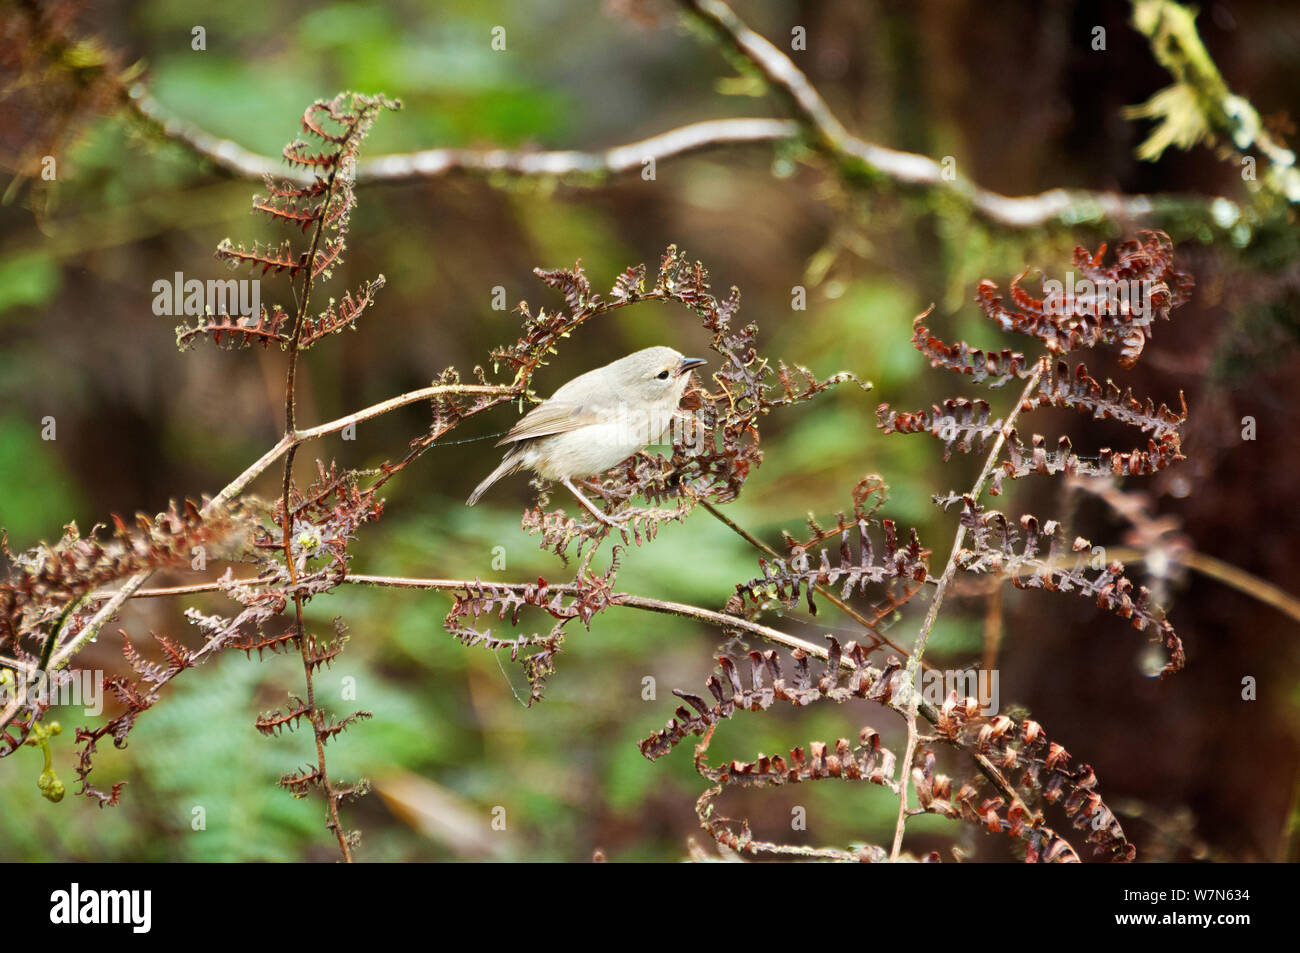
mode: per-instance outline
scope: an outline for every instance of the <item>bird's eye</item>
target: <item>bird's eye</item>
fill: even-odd
[[[655,376],[658,380],[667,380],[669,376],[669,370],[664,370]]]

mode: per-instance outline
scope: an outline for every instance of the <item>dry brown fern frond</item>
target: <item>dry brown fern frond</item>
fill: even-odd
[[[829,779],[870,782],[900,793],[897,755],[881,744],[879,734],[868,726],[859,733],[860,745],[856,750],[843,737],[831,745],[818,742],[791,750],[789,758],[778,755],[711,767],[705,757],[715,729],[741,711],[764,712],[780,700],[801,708],[824,699],[843,702],[858,698],[901,711],[906,705],[894,695],[901,667],[894,661],[878,669],[868,663],[863,647],[829,638],[830,649],[820,675],[813,674],[806,653],[793,652],[793,671],[787,676],[776,651],[750,652],[748,685],[735,659],[719,656],[719,671],[706,682],[714,705],[691,693],[673,690],[684,702],[665,728],[641,741],[641,752],[652,761],[666,754],[691,734],[704,736],[694,756],[697,771],[713,784],[696,805],[702,826],[722,845],[751,854],[781,854],[840,860],[884,860],[890,853],[871,846],[848,851],[831,848],[814,849],[754,841],[745,824],[714,816],[713,801],[724,789],[737,786],[766,788]],[[1031,720],[981,714],[980,702],[951,693],[941,707],[925,710],[934,725],[934,735],[924,735],[908,768],[916,779],[919,807],[911,814],[936,813],[1024,841],[1027,860],[1078,861],[1076,848],[1044,822],[1044,806],[1059,804],[1076,829],[1089,831],[1085,838],[1098,854],[1120,861],[1132,860],[1135,852],[1114,815],[1096,792],[1097,779],[1088,765],[1075,764],[1062,746],[1049,742],[1041,726]],[[935,771],[935,746],[949,746],[974,762],[967,779],[957,784]]]
[[[303,185],[266,176],[267,196],[253,196],[253,211],[311,236],[306,248],[296,248],[288,239],[277,245],[235,243],[226,238],[217,246],[216,257],[234,268],[248,267],[250,273],[286,275],[292,280],[306,274],[312,279],[326,277],[343,261],[351,213],[356,204],[354,187],[357,153],[380,112],[401,107],[399,103],[380,96],[343,93],[331,100],[314,102],[305,111],[300,124],[306,139],[296,139],[283,149],[285,162],[312,172],[314,181]],[[385,282],[381,274],[313,316],[303,315],[298,328],[285,320],[293,312],[278,305],[260,306],[257,314],[234,316],[224,313],[203,315],[194,325],[182,324],[176,328],[178,346],[183,348],[208,336],[219,345],[230,347],[276,343],[288,348],[292,334],[297,333],[296,348],[304,349],[342,328],[352,328]]]
[[[1005,417],[994,417],[990,404],[981,398],[951,397],[927,411],[899,412],[886,403],[877,408],[878,428],[885,433],[927,433],[943,442],[945,461],[953,450],[963,453],[991,451],[980,486],[987,476],[991,495],[1003,493],[1005,482],[1031,474],[1064,475],[1069,478],[1143,476],[1156,473],[1184,459],[1181,441],[1188,408],[1180,392],[1177,411],[1109,381],[1097,381],[1082,363],[1072,366],[1058,356],[1080,348],[1119,345],[1121,367],[1132,367],[1139,358],[1156,321],[1168,321],[1172,311],[1189,300],[1192,277],[1175,269],[1173,245],[1162,232],[1144,232],[1142,239],[1120,244],[1113,264],[1104,265],[1105,245],[1095,255],[1076,248],[1073,265],[1085,275],[1081,282],[1044,281],[1045,298],[1033,298],[1014,280],[1011,295],[1017,311],[1004,306],[992,282],[982,281],[977,299],[987,316],[1006,330],[1038,338],[1048,352],[1034,361],[1009,348],[996,352],[940,341],[924,323],[930,310],[915,318],[912,344],[937,367],[963,374],[975,381],[997,387],[1014,378],[1027,382],[1017,402]],[[1099,605],[1155,632],[1171,655],[1161,674],[1175,673],[1184,663],[1182,644],[1145,589],[1134,590],[1120,564],[1106,566],[1094,578],[1070,567],[1036,563],[1030,554],[1013,555],[1002,514],[984,515],[975,495],[950,493],[935,499],[944,506],[963,503],[962,525],[973,532],[976,548],[954,551],[955,568],[965,572],[995,572],[1008,575],[1016,586],[1068,591],[1074,589],[1096,598]],[[1102,446],[1095,456],[1079,455],[1066,435],[1053,440],[1034,433],[1027,445],[1018,434],[1018,417],[1044,407],[1071,408],[1094,419],[1118,422],[1145,435],[1146,443],[1124,451]],[[1001,526],[1003,535],[993,543],[989,530]],[[1054,537],[1060,526],[1050,521],[1047,535]],[[1053,554],[1062,548],[1053,541]]]

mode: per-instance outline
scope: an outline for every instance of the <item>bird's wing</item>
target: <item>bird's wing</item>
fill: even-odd
[[[563,433],[597,422],[597,414],[580,404],[552,400],[540,404],[520,419],[502,440],[498,441],[498,446],[535,438]]]

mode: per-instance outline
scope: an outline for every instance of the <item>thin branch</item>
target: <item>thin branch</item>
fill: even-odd
[[[494,395],[507,399],[514,399],[520,395],[520,389],[514,385],[490,385],[456,384],[430,386],[401,394],[324,424],[296,431],[294,436],[299,443],[343,430],[350,426],[378,417],[403,406],[440,396],[453,395]]]
[[[740,628],[774,642],[824,660],[830,658],[827,648],[756,622],[687,604],[662,600],[626,593],[610,595],[610,604],[700,620],[716,625]],[[349,584],[402,589],[449,591],[473,589],[480,584],[475,580],[382,576],[350,573],[340,581]],[[218,580],[203,583],[142,591],[132,590],[131,595],[143,598],[176,596],[221,591],[222,585]],[[548,591],[564,594],[577,594],[581,591],[575,583],[547,585]],[[522,592],[536,583],[509,583],[491,582],[493,588]],[[86,597],[90,600],[106,599],[115,600],[122,590],[93,592]],[[235,581],[245,585],[258,583],[257,576]]]
[[[1300,600],[1284,590],[1244,570],[1210,555],[1195,551],[1172,553],[1171,560],[1238,590],[1257,600],[1275,608],[1300,622]]]
[[[233,480],[202,508],[201,512],[205,515],[237,496],[253,480],[290,449],[312,439],[341,431],[350,425],[371,419],[396,408],[444,394],[497,394],[504,400],[519,396],[515,386],[479,385],[440,385],[423,388],[400,395],[316,427],[286,435],[251,466]],[[50,667],[58,669],[86,644],[93,639],[126,600],[139,590],[151,575],[152,571],[144,571],[131,577],[82,628],[73,639],[55,650]],[[13,718],[7,707],[4,714],[0,716],[0,728]]]
[[[932,158],[876,145],[856,137],[845,128],[804,73],[780,49],[745,24],[722,0],[680,0],[684,8],[723,42],[754,65],[773,88],[789,103],[821,150],[836,159],[850,160],[870,171],[906,185],[948,189],[963,195],[977,213],[1000,225],[1017,228],[1037,226],[1068,218],[1073,221],[1103,217],[1115,220],[1141,220],[1191,203],[1208,209],[1211,202],[1229,201],[1215,198],[1131,195],[1059,188],[1028,196],[1010,197],[982,188],[959,173],[953,178]]]
[[[132,597],[137,599],[152,598],[165,598],[222,591],[221,581],[213,580],[205,582],[169,587],[162,587],[137,590]],[[110,598],[117,590],[98,590],[87,595],[86,600],[96,601]],[[250,577],[237,580],[237,584],[252,585],[262,581],[259,577]]]
[[[358,180],[368,182],[401,181],[422,178],[435,178],[457,172],[485,174],[504,173],[519,176],[584,176],[593,178],[593,184],[603,177],[641,172],[648,160],[659,162],[712,150],[750,144],[772,144],[797,141],[803,133],[797,121],[759,118],[710,119],[682,126],[642,140],[596,152],[569,150],[515,151],[500,149],[478,150],[444,148],[370,158],[358,164]]]
[[[380,416],[400,407],[442,395],[463,394],[497,395],[504,400],[519,397],[519,389],[512,385],[436,385],[407,392],[324,424],[285,435],[281,440],[214,497],[209,506],[222,505],[244,490],[248,484],[290,449],[304,442],[344,430],[348,427]]]
[[[640,172],[647,160],[664,161],[696,153],[747,144],[771,144],[797,141],[804,132],[798,121],[766,118],[729,118],[694,122],[645,139],[597,151],[569,150],[531,150],[436,148],[357,160],[356,182],[393,182],[439,178],[459,173],[484,175],[502,173],[523,177],[588,177],[593,185],[604,177]],[[269,173],[304,185],[314,180],[309,172],[296,169],[286,170],[279,159],[255,153],[233,141],[214,136],[194,124],[174,116],[140,84],[136,84],[120,96],[127,109],[156,133],[180,144],[233,175],[257,179]]]
[[[1122,193],[1058,188],[1027,196],[1007,196],[982,188],[960,175],[951,181],[933,158],[870,143],[848,132],[804,74],[785,54],[751,29],[720,0],[681,0],[687,10],[746,58],[789,100],[800,119],[742,118],[708,120],[672,129],[646,139],[599,151],[438,148],[359,160],[357,182],[392,182],[440,178],[454,173],[505,174],[523,177],[568,177],[576,185],[599,186],[608,176],[638,172],[647,160],[663,161],[708,150],[751,144],[782,144],[811,138],[823,152],[855,168],[907,185],[955,191],[969,201],[974,212],[998,224],[1014,228],[1098,220],[1134,221],[1193,215],[1209,221],[1211,207],[1240,209],[1240,204],[1221,197],[1193,195],[1126,195]],[[259,180],[270,173],[300,184],[311,184],[310,172],[285,168],[281,160],[254,152],[232,140],[219,137],[170,112],[140,84],[114,80],[122,107],[157,134],[178,143],[232,175]],[[51,33],[48,42],[70,42],[68,37]]]
[[[748,27],[731,8],[720,0],[680,0],[686,11],[759,70],[770,86],[785,98],[811,132],[832,152],[843,154],[853,149],[854,138],[838,119],[805,74],[780,50],[764,37]]]
[[[610,604],[700,620],[715,625],[742,629],[791,649],[797,649],[823,660],[830,658],[827,648],[750,620],[686,604],[623,593],[610,595]],[[424,590],[472,590],[480,584],[473,580],[378,576],[349,573],[344,580],[352,584]],[[576,584],[547,584],[550,591],[566,594],[577,594],[580,590]],[[491,582],[493,588],[523,591],[535,583],[505,583]]]
[[[791,649],[796,649],[824,661],[829,661],[829,650],[825,647],[752,621],[691,605],[624,593],[610,595],[609,605],[637,609],[702,621],[716,626],[738,628]],[[384,576],[350,573],[339,582],[347,584],[430,591],[470,591],[481,584],[478,580]],[[988,757],[973,750],[965,749],[974,760],[978,768],[1010,804],[1019,799],[1011,785]],[[221,590],[220,582],[207,583],[139,592],[140,597],[161,597]],[[933,724],[940,714],[930,703],[918,698],[917,711]],[[537,584],[492,582],[494,588],[522,592]],[[578,594],[579,586],[570,584],[548,584],[549,591],[566,594]],[[97,592],[89,595],[88,599],[113,598],[118,594]],[[852,671],[853,663],[846,656],[839,662],[842,668]],[[238,581],[247,584],[257,582],[254,577]],[[896,699],[889,703],[896,711],[900,710]]]
[[[1113,220],[1138,221],[1191,212],[1208,216],[1211,203],[1229,200],[1197,195],[1125,195],[1121,193],[1059,188],[1028,196],[1007,196],[982,188],[961,176],[950,180],[935,159],[870,143],[847,132],[806,77],[780,50],[743,24],[729,8],[718,2],[687,3],[688,7],[750,59],[791,102],[801,118],[794,120],[749,117],[709,120],[678,127],[642,140],[597,151],[436,148],[358,160],[356,178],[359,183],[436,179],[455,174],[504,174],[521,177],[565,177],[574,185],[599,186],[610,176],[638,173],[649,159],[659,162],[713,150],[746,145],[795,143],[810,138],[828,156],[905,185],[952,190],[964,196],[977,214],[1006,227],[1025,228],[1061,221]],[[138,83],[121,91],[121,100],[130,112],[163,137],[171,139],[236,176],[258,179],[269,173],[306,185],[312,180],[308,172],[284,169],[279,159],[261,155],[173,115]]]
[[[909,703],[905,715],[907,731],[906,752],[904,759],[899,764],[899,807],[890,855],[890,861],[894,863],[898,862],[904,834],[906,820],[909,813],[907,807],[907,788],[918,737],[915,712]]]

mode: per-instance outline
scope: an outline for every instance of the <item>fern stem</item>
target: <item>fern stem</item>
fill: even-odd
[[[907,737],[904,757],[899,763],[899,775],[898,786],[899,806],[894,835],[890,853],[890,863],[897,863],[900,854],[908,811],[907,789],[917,742],[916,713],[911,700],[916,695],[913,689],[909,694],[904,715],[907,731]]]
[[[339,816],[338,801],[328,775],[322,735],[322,715],[315,704],[313,672],[305,630],[302,595],[296,590],[298,575],[293,549],[292,470],[299,441],[295,439],[296,425],[296,374],[301,337],[309,307],[317,254],[329,219],[329,209],[337,194],[336,187],[340,171],[348,163],[347,148],[359,124],[353,125],[339,146],[336,163],[330,171],[306,260],[302,291],[289,344],[285,391],[285,432],[281,442],[288,442],[284,457],[281,501],[282,511],[282,545],[286,567],[294,593],[294,630],[302,661],[306,693],[307,710],[313,729],[319,775],[317,780],[325,795],[329,820],[328,825],[335,833],[344,862],[353,862],[348,841]],[[345,175],[352,171],[348,165]]]
[[[948,587],[956,572],[956,560],[967,533],[966,525],[959,523],[949,558],[938,581],[929,609],[920,629],[908,665],[908,674],[913,677],[923,657],[929,637]],[[1025,403],[1031,396],[1047,367],[1047,358],[1040,358],[1019,399],[1008,414],[986,459],[982,471],[969,492],[972,498],[977,499],[996,466],[1002,450]]]
[[[922,663],[928,640],[948,587],[956,573],[958,555],[965,540],[967,528],[960,520],[950,555],[937,584],[929,609],[920,629],[906,668],[907,701],[905,714],[908,730],[908,742],[900,770],[899,811],[890,860],[897,860],[901,847],[907,812],[907,796],[910,766],[915,753],[917,738],[915,715],[919,698],[915,689],[917,675]],[[1003,448],[1021,411],[1032,395],[1048,366],[1048,358],[1042,357],[1038,361],[1014,407],[1010,410],[986,459],[983,468],[968,495],[973,499],[978,498],[997,464]]]

